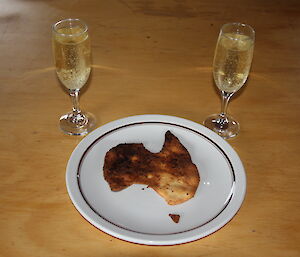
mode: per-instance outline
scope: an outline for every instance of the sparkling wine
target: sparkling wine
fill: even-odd
[[[56,71],[59,79],[63,84],[63,85],[69,89],[80,89],[87,81],[91,70],[90,51],[90,45],[88,33],[81,30],[83,29],[79,27],[74,27],[72,28],[62,28],[58,29],[57,34],[53,38],[53,48],[55,57]]]
[[[245,82],[248,76],[251,65],[252,60],[254,43],[253,39],[248,36],[239,34],[231,33],[225,33],[220,36],[216,50],[214,59],[213,72],[214,79],[216,84],[220,90],[227,92],[235,92],[241,88]]]

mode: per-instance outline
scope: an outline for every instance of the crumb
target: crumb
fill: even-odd
[[[176,223],[179,223],[180,215],[176,214],[169,214],[170,218]]]

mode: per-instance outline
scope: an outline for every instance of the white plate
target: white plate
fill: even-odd
[[[72,154],[68,163],[66,177],[67,189],[71,199],[76,208],[86,220],[99,229],[115,237],[135,243],[151,245],[170,245],[184,243],[199,239],[212,233],[224,226],[237,212],[243,201],[246,189],[246,179],[243,165],[237,154],[229,144],[216,134],[203,126],[191,121],[176,117],[161,115],[141,115],[126,118],[111,122],[95,130],[80,142]],[[185,203],[173,206],[168,205],[163,198],[150,188],[143,185],[134,185],[119,192],[112,192],[103,176],[103,165],[106,152],[120,143],[143,143],[146,148],[154,153],[161,150],[164,140],[164,135],[167,130],[171,131],[189,151],[193,162],[198,168],[201,180],[195,196]],[[176,224],[170,219],[169,214],[180,214],[180,222]]]

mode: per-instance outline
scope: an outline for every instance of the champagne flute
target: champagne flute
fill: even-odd
[[[253,54],[255,35],[255,31],[249,25],[238,23],[229,23],[222,26],[216,47],[213,64],[213,73],[214,81],[221,93],[222,99],[221,114],[214,114],[210,116],[204,121],[204,125],[226,139],[231,138],[237,135],[240,127],[238,122],[234,118],[227,114],[227,109],[230,98],[245,84],[250,70]]]
[[[60,117],[60,127],[63,132],[70,135],[84,135],[91,131],[95,126],[95,119],[93,115],[82,110],[79,105],[79,94],[80,90],[86,83],[89,77],[91,69],[91,51],[87,25],[82,21],[78,19],[65,19],[67,20],[62,20],[54,24],[52,28],[52,43],[56,69],[56,73],[60,81],[68,90],[73,106],[72,111]]]

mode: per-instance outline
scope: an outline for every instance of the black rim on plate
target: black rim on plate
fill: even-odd
[[[111,224],[119,228],[124,230],[129,231],[140,234],[149,235],[170,235],[179,234],[191,231],[199,228],[209,223],[218,217],[227,207],[231,201],[233,196],[233,189],[235,185],[236,180],[235,171],[233,166],[229,158],[223,149],[215,142],[207,136],[198,131],[182,125],[167,122],[153,121],[137,122],[124,125],[113,129],[101,135],[94,140],[87,148],[82,155],[79,162],[77,169],[77,182],[80,193],[85,202],[94,213],[102,219]],[[215,147],[225,158],[230,168],[233,180],[230,194],[226,203],[219,213],[206,222],[200,225],[190,229],[178,232],[170,233],[146,233],[138,231],[133,230],[129,228],[121,226],[111,221],[104,217],[96,210],[93,207],[89,202],[84,195],[80,181],[80,173],[82,164],[85,157],[88,152],[97,142],[113,132],[114,132],[123,128],[129,127],[137,125],[141,125],[144,124],[160,124],[178,127],[188,130],[197,134],[204,138],[208,141],[215,146]]]

